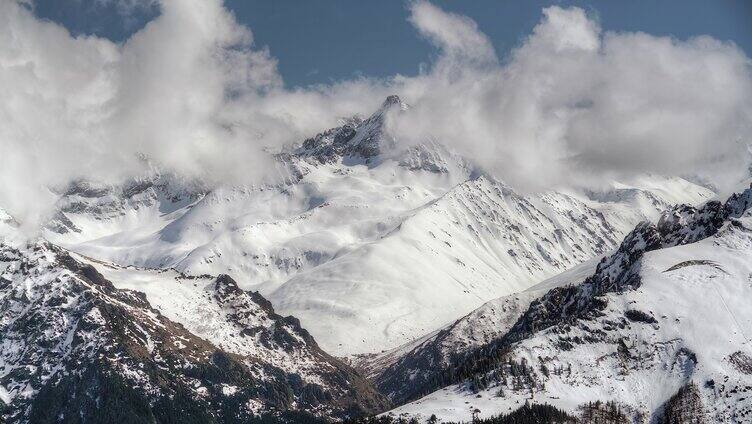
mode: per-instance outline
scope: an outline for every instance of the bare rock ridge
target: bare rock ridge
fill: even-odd
[[[280,369],[261,358],[228,352],[193,334],[152,307],[142,293],[117,288],[93,267],[76,260],[64,250],[41,241],[22,250],[3,245],[0,249],[0,365],[0,422],[13,422],[247,422],[260,414],[289,411],[327,418],[347,418],[383,410],[388,404],[364,379],[348,366],[323,352],[294,318],[277,316],[269,302],[256,293],[243,292],[226,274],[216,278],[215,298],[231,311],[239,333],[254,335],[270,349],[305,350],[318,370],[316,383],[303,379],[293,371]],[[250,316],[268,321],[269,327],[256,328]]]
[[[368,118],[364,120],[356,116],[348,119],[342,126],[330,129],[304,141],[302,145],[295,153],[298,157],[305,157],[314,158],[323,163],[331,162],[342,157],[359,158],[368,161],[380,154],[384,147],[393,147],[394,141],[385,134],[384,124],[388,113],[407,109],[407,105],[402,102],[398,96],[392,95],[387,97],[379,109]]]

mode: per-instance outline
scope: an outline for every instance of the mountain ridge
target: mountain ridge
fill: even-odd
[[[752,316],[712,285],[717,281],[733,286],[737,297],[749,289],[729,267],[740,266],[742,279],[748,266],[729,260],[736,255],[750,255],[749,207],[752,203],[752,188],[721,202],[714,201],[697,208],[680,205],[664,213],[656,224],[642,223],[626,237],[619,250],[601,260],[593,274],[577,285],[564,278],[545,292],[513,294],[505,308],[503,298],[458,321],[472,320],[462,325],[469,328],[486,326],[487,314],[494,314],[507,323],[483,344],[457,351],[451,373],[432,373],[434,381],[444,388],[395,410],[395,414],[422,415],[436,414],[468,419],[460,406],[464,403],[482,404],[481,410],[502,411],[511,400],[532,397],[539,402],[549,402],[577,414],[584,401],[616,401],[630,422],[645,422],[664,413],[695,420],[739,422],[752,413],[752,406],[743,394],[752,390],[752,383],[740,364],[746,364],[744,322],[752,323]],[[703,316],[692,316],[692,309],[676,308],[654,302],[655,291],[678,285],[686,292],[675,295],[684,303],[702,304],[705,294],[700,282],[709,277],[712,296],[721,300],[721,311],[708,319],[707,328],[729,322],[737,335],[718,353],[702,345],[710,340],[721,342],[714,332],[696,333],[686,331]],[[393,361],[374,380],[397,404],[404,402],[405,394],[387,391],[384,387],[403,387],[410,382],[394,379],[407,374],[418,383],[432,380],[421,376],[437,363],[436,349],[427,347],[442,340],[441,334]],[[644,255],[670,256],[669,252],[679,249],[675,255],[685,250],[710,255],[711,245],[718,260],[679,261],[675,266],[642,265]],[[655,397],[646,399],[638,393],[627,394],[630,386],[620,386],[620,380],[638,384]],[[595,355],[616,369],[606,371],[587,362]],[[689,286],[681,280],[671,280],[677,274],[696,282]],[[678,271],[692,267],[704,267],[708,263],[708,270]],[[657,278],[668,279],[663,287],[652,282]],[[420,395],[433,390],[424,388],[406,397]],[[683,341],[689,335],[702,341]],[[665,315],[676,316],[675,322],[669,321]],[[612,371],[614,380],[603,380]],[[626,296],[636,299],[628,302],[620,299]]]
[[[304,372],[288,359],[288,366],[282,367],[271,357],[216,346],[216,341],[198,337],[151,306],[148,296],[139,292],[116,287],[92,266],[79,261],[63,250],[48,243],[36,243],[18,250],[3,243],[0,308],[0,329],[3,335],[0,351],[2,399],[1,417],[10,422],[55,420],[59,422],[76,422],[80,419],[145,422],[162,421],[236,422],[282,411],[302,411],[314,416],[348,418],[381,410],[388,404],[355,371],[322,351],[294,318],[278,316],[260,295],[241,291],[229,276],[221,275],[212,282],[214,297],[222,308],[228,308],[240,338],[255,337],[246,342],[279,353],[291,352],[292,357],[308,358],[309,365]],[[258,319],[271,321],[268,330]]]
[[[612,191],[584,192],[562,190],[539,193],[521,193],[506,184],[476,171],[466,161],[435,142],[403,148],[390,146],[399,140],[384,132],[384,121],[393,110],[408,117],[411,110],[395,97],[365,120],[332,129],[307,140],[279,160],[295,166],[297,177],[278,186],[224,186],[207,190],[200,184],[163,173],[121,186],[83,196],[75,188],[60,198],[58,222],[78,228],[80,232],[54,232],[49,225],[45,237],[78,253],[113,263],[159,269],[172,268],[191,275],[228,273],[237,276],[241,288],[258,290],[286,314],[297,316],[327,350],[341,356],[393,348],[448,323],[501,294],[516,292],[612,248],[634,224],[677,202],[697,203],[713,195],[709,190],[679,178],[643,176],[629,185],[615,183]],[[387,149],[362,156],[352,142],[367,139]]]

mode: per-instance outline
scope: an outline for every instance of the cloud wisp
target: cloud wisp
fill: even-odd
[[[580,8],[547,7],[534,31],[506,58],[498,58],[491,42],[470,18],[447,12],[423,0],[409,3],[409,19],[419,34],[437,47],[439,53],[430,67],[416,75],[377,79],[364,78],[295,90],[285,88],[272,52],[254,45],[251,30],[239,24],[219,0],[161,0],[159,15],[121,45],[93,36],[73,37],[59,25],[38,19],[17,1],[0,2],[0,90],[5,94],[0,109],[0,205],[23,221],[37,222],[54,200],[48,189],[81,177],[109,181],[144,172],[136,153],[145,154],[168,169],[218,183],[259,182],[278,174],[267,149],[289,144],[335,124],[338,117],[371,111],[387,94],[398,93],[412,106],[409,113],[393,116],[388,125],[402,143],[415,143],[430,137],[453,148],[491,174],[523,189],[535,190],[556,186],[590,186],[605,180],[648,172],[678,175],[699,175],[722,187],[746,176],[749,159],[747,145],[752,139],[752,63],[736,46],[703,36],[684,41],[638,33],[607,33]]]

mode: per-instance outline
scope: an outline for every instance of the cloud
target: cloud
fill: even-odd
[[[752,83],[750,59],[734,45],[702,36],[685,41],[639,33],[603,32],[596,21],[577,8],[544,8],[541,21],[527,38],[501,62],[491,43],[471,19],[444,11],[425,1],[409,3],[409,19],[419,33],[439,49],[431,65],[412,76],[397,75],[386,79],[360,78],[293,90],[285,88],[272,52],[254,45],[251,30],[239,24],[219,0],[161,0],[158,16],[120,45],[94,36],[73,37],[59,25],[35,18],[28,8],[14,1],[0,2],[0,92],[5,93],[0,108],[0,204],[23,222],[38,222],[55,200],[46,187],[63,185],[79,177],[111,181],[144,171],[135,153],[144,153],[167,168],[216,183],[261,182],[279,174],[267,150],[298,141],[336,123],[338,117],[372,111],[388,94],[399,93],[413,108],[389,120],[390,128],[403,144],[417,143],[429,137],[456,149],[487,172],[518,187],[533,190],[562,185],[581,186],[645,172],[703,175],[721,186],[740,179],[749,163],[747,144],[752,138]]]
[[[66,31],[53,24],[35,19],[27,9],[12,2],[1,2],[0,9],[0,85],[4,97],[0,112],[0,149],[2,153],[0,175],[2,182],[0,197],[5,207],[21,217],[37,211],[36,205],[45,203],[46,192],[39,187],[54,180],[56,175],[65,179],[91,158],[90,152],[99,146],[92,141],[91,134],[98,122],[105,119],[107,113],[103,106],[110,98],[113,88],[107,71],[118,56],[118,48],[108,42],[93,38],[71,38]]]
[[[126,152],[139,151],[177,171],[193,173],[198,169],[207,169],[211,175],[222,170],[228,153],[235,153],[232,157],[244,157],[247,165],[262,156],[260,140],[252,134],[252,123],[233,120],[233,107],[247,98],[256,98],[280,86],[281,80],[276,69],[276,61],[264,50],[253,50],[251,32],[236,23],[231,14],[215,1],[172,1],[162,2],[162,13],[127,41],[120,49],[114,80],[116,91],[111,101],[112,113],[106,123],[112,141],[120,146],[131,146]],[[257,166],[269,161],[265,157]],[[253,166],[261,172],[263,167]]]
[[[405,91],[414,111],[393,119],[392,130],[411,141],[432,137],[457,148],[489,172],[514,185],[534,190],[563,185],[575,186],[592,184],[611,178],[624,178],[645,172],[673,175],[702,175],[722,187],[745,177],[749,160],[747,145],[752,139],[752,76],[750,59],[734,45],[702,36],[684,41],[640,33],[603,33],[596,21],[577,8],[550,7],[543,10],[543,18],[530,35],[502,64],[477,66],[477,60],[459,55],[455,50],[486,51],[487,40],[466,17],[461,25],[448,23],[457,18],[425,3],[416,3],[411,20],[421,33],[428,33],[443,53],[432,70],[406,83]],[[456,70],[447,74],[446,66]]]
[[[251,30],[238,24],[220,0],[162,0],[159,15],[121,45],[93,36],[72,36],[62,26],[35,18],[28,6],[11,1],[0,2],[0,90],[5,95],[0,108],[0,203],[21,221],[32,226],[44,219],[55,200],[48,187],[60,187],[77,178],[112,181],[143,172],[144,165],[136,154],[144,154],[170,170],[216,182],[259,182],[280,174],[267,150],[298,139],[337,121],[332,114],[361,110],[354,96],[373,94],[366,79],[330,87],[300,91],[284,91],[275,60],[266,49],[254,47]]]
[[[490,40],[484,34],[480,32],[475,22],[469,18],[464,16],[446,12],[426,1],[417,1],[410,4],[410,15],[409,20],[421,34],[437,47],[441,49],[442,55],[439,64],[443,64],[444,61],[462,61],[467,64],[472,63],[484,65],[497,63],[497,59],[494,48]]]

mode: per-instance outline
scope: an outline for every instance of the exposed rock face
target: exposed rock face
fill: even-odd
[[[394,139],[385,133],[385,125],[388,113],[404,110],[408,107],[395,94],[386,98],[382,105],[375,113],[365,120],[355,117],[348,119],[342,126],[330,129],[304,141],[303,145],[295,153],[297,157],[314,159],[322,163],[329,163],[344,157],[356,158],[368,162],[383,152],[385,148],[395,147]]]
[[[301,378],[293,369],[282,369],[261,357],[229,352],[191,333],[182,325],[168,319],[150,305],[143,293],[116,288],[94,268],[75,259],[63,250],[45,243],[38,243],[22,250],[0,244],[0,396],[0,422],[245,422],[260,414],[278,411],[300,411],[324,417],[350,417],[382,410],[388,404],[352,369],[323,352],[293,317],[280,317],[260,295],[241,291],[229,276],[217,277],[215,297],[232,315],[239,333],[261,334],[267,350],[280,352],[295,351],[309,360],[308,377],[315,373],[316,381]]]

